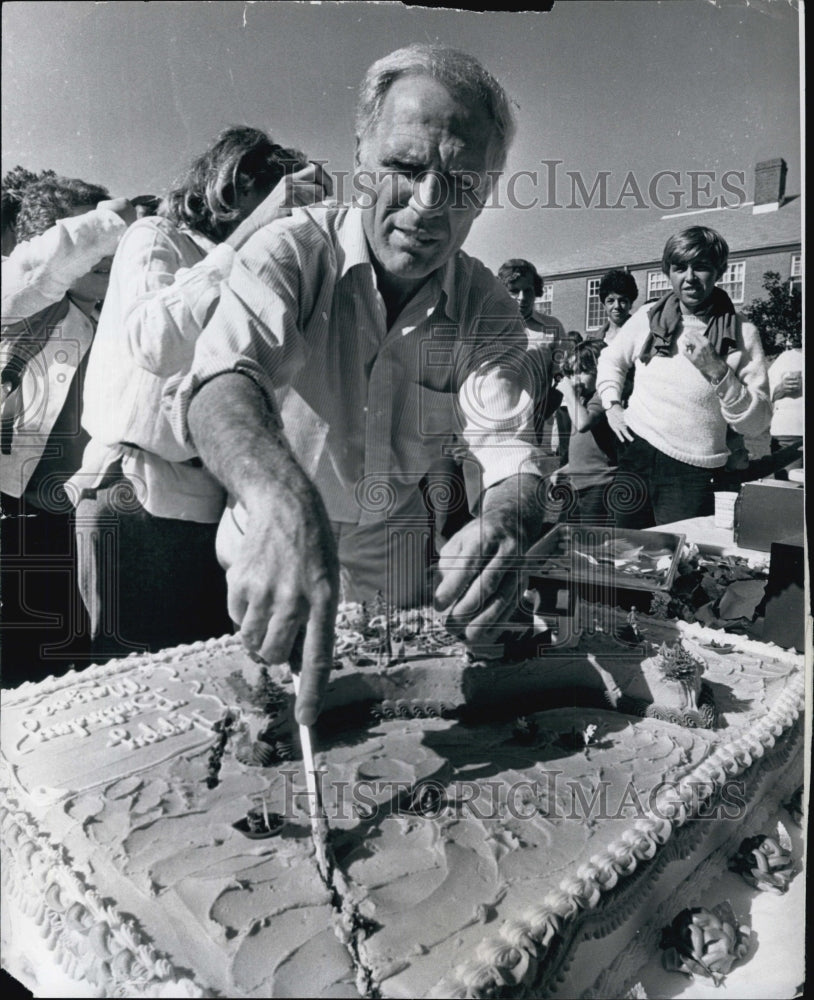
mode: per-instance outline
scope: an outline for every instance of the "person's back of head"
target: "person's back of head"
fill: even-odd
[[[46,170],[36,173],[24,167],[17,165],[5,174],[2,179],[2,253],[5,257],[12,251],[17,242],[16,227],[23,196],[26,190],[32,185],[45,178],[56,176],[54,170]]]
[[[137,218],[151,217],[157,214],[161,205],[161,200],[158,196],[150,194],[142,194],[129,199],[131,205],[135,208]]]
[[[239,201],[251,192],[265,198],[283,177],[304,167],[307,162],[303,153],[280,146],[261,130],[245,126],[230,126],[221,132],[209,148],[193,161],[183,180],[169,194],[158,212],[177,225],[187,227],[204,235],[217,242],[223,241],[242,217]]]
[[[106,188],[75,178],[66,178],[55,175],[41,179],[27,187],[23,194],[16,223],[16,235],[18,242],[24,242],[47,231],[60,220],[76,214],[78,210],[91,210],[101,201],[109,200],[110,194]]]
[[[498,278],[504,285],[530,279],[535,298],[541,297],[543,290],[543,280],[536,268],[530,261],[518,258],[513,258],[503,262],[498,271]]]
[[[576,343],[574,349],[563,365],[564,374],[571,375],[583,373],[590,374],[597,374],[597,358],[606,345],[603,341],[595,340],[583,340]]]

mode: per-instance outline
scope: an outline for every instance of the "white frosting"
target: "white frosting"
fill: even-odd
[[[398,638],[386,661],[357,666],[348,661],[376,628],[350,615],[339,636],[346,666],[333,674],[328,709],[368,700],[383,702],[387,718],[325,744],[323,792],[335,862],[332,892],[323,885],[313,859],[301,763],[262,768],[240,761],[235,747],[263,726],[247,696],[259,673],[233,637],[119,661],[3,694],[1,781],[10,807],[2,822],[3,876],[10,907],[35,923],[53,966],[99,995],[180,996],[216,991],[226,995],[347,995],[375,987],[385,996],[477,996],[498,988],[508,995],[536,995],[568,958],[568,940],[587,920],[615,945],[654,886],[672,845],[690,843],[700,825],[687,822],[724,787],[782,748],[803,704],[802,657],[735,638],[736,652],[721,655],[705,645],[723,638],[721,632],[641,619],[642,629],[653,642],[680,634],[694,654],[704,657],[725,729],[703,732],[587,707],[537,713],[538,736],[529,747],[514,738],[512,721],[468,726],[453,718],[432,718],[428,706],[485,705],[544,693],[565,684],[632,692],[642,655],[599,636],[527,663],[469,663],[429,619],[420,622],[420,642]],[[248,840],[233,825],[258,803],[288,818],[279,838]],[[213,727],[228,711],[234,720],[213,788],[206,785],[219,735]],[[291,711],[291,687],[284,667],[268,671]],[[422,787],[438,797],[438,816],[424,816],[417,808]]]

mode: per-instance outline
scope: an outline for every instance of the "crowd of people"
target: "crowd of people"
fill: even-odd
[[[46,172],[14,171],[3,182],[2,385],[3,671],[6,684],[84,662],[240,631],[248,650],[266,661],[302,664],[298,718],[313,721],[331,665],[333,622],[339,600],[435,605],[470,643],[499,637],[518,602],[517,558],[558,519],[642,527],[709,513],[718,472],[728,467],[732,434],[758,434],[776,419],[778,447],[787,449],[803,382],[794,347],[770,381],[759,338],[716,284],[727,266],[727,242],[713,230],[693,227],[669,239],[661,262],[672,291],[632,313],[639,290],[629,272],[613,269],[600,282],[606,324],[590,339],[535,309],[543,281],[528,259],[509,259],[495,275],[461,248],[506,160],[516,126],[507,94],[477,59],[456,50],[417,43],[373,63],[360,87],[356,121],[356,167],[374,180],[374,196],[362,204],[338,205],[327,172],[256,128],[229,127],[194,161],[183,180],[164,197],[112,198],[106,189]],[[571,495],[567,505],[551,501],[565,483]]]

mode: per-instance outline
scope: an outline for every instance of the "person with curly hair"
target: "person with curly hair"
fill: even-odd
[[[633,305],[638,295],[638,286],[632,275],[627,271],[620,269],[612,269],[605,273],[600,280],[599,297],[607,318],[595,338],[610,343],[630,317]]]
[[[17,165],[5,174],[2,179],[1,191],[2,195],[2,210],[0,214],[2,219],[2,256],[6,257],[12,252],[17,243],[16,224],[23,196],[27,188],[41,180],[56,177],[55,171],[49,169],[36,173],[21,166]]]
[[[321,200],[328,181],[300,152],[280,146],[259,129],[235,125],[224,130],[203,154],[194,160],[184,178],[167,196],[158,215],[139,218],[122,242],[112,265],[109,291],[90,358],[84,398],[83,425],[90,435],[81,469],[71,484],[78,499],[77,518],[81,591],[90,617],[93,652],[100,657],[122,655],[133,649],[153,650],[222,634],[230,630],[224,575],[215,557],[215,532],[224,504],[224,490],[202,465],[194,450],[176,443],[160,401],[167,382],[180,379],[190,367],[197,339],[218,302],[221,283],[230,273],[235,253],[255,231],[274,219],[291,213],[292,206]]]
[[[3,683],[30,678],[39,671],[55,674],[86,651],[87,632],[78,596],[70,503],[64,493],[65,482],[78,470],[87,437],[80,429],[81,398],[88,353],[96,331],[100,305],[107,291],[111,258],[135,213],[126,199],[111,200],[106,188],[50,174],[40,179],[23,176],[19,196],[15,223],[17,244],[2,265],[2,418],[0,480],[3,508]]]

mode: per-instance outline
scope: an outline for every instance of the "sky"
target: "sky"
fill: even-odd
[[[452,44],[477,56],[507,88],[519,125],[501,189],[476,222],[465,248],[495,270],[505,258],[521,256],[556,267],[556,258],[663,215],[666,208],[708,207],[710,201],[752,199],[754,164],[781,155],[788,163],[787,194],[801,192],[799,15],[796,0],[648,0],[557,1],[550,12],[480,12],[364,2],[326,3],[27,2],[11,0],[2,6],[2,167],[46,168],[106,185],[114,195],[163,194],[224,125],[240,122],[267,129],[278,142],[297,147],[347,176],[353,167],[353,115],[357,86],[370,62],[401,45],[420,40]],[[605,178],[606,198],[589,194],[597,178]],[[573,185],[570,174],[579,174],[585,193]]]

